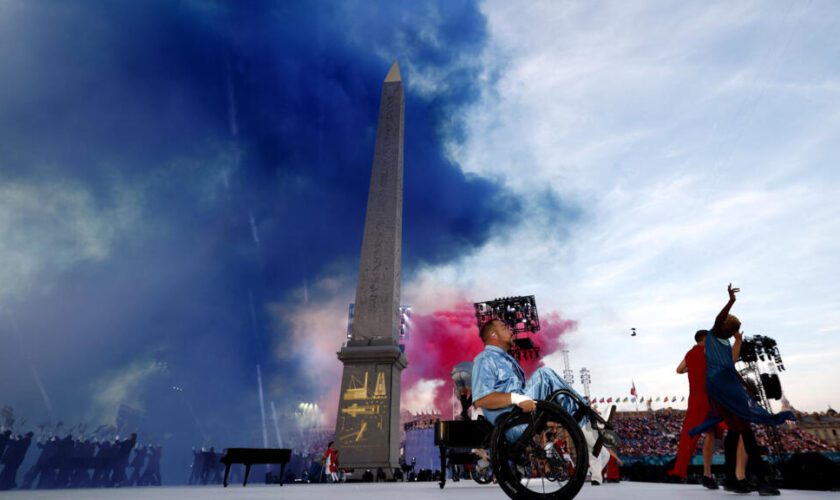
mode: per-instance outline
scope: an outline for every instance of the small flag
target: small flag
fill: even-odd
[[[661,398],[659,397],[657,397],[655,401],[658,402],[659,402]]]
[[[630,393],[631,396],[635,396],[636,394],[636,390],[634,381],[630,381],[632,382]]]

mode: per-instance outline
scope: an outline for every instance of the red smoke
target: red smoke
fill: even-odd
[[[479,336],[473,305],[467,302],[456,304],[451,310],[440,310],[426,315],[414,313],[411,318],[410,338],[406,346],[406,353],[409,364],[402,375],[402,390],[404,394],[422,380],[442,380],[445,384],[438,389],[435,399],[435,407],[446,419],[452,412],[451,399],[454,390],[450,375],[453,366],[459,362],[470,361],[483,349],[483,344]],[[541,357],[551,354],[561,347],[561,335],[576,327],[576,321],[562,319],[557,312],[541,315],[541,330],[536,334],[528,334],[540,349]],[[519,360],[527,376],[542,364],[542,358]],[[456,404],[456,411],[460,411],[460,406]]]

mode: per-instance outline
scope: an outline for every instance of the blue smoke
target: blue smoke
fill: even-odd
[[[520,216],[520,203],[493,182],[466,177],[445,155],[442,141],[462,135],[457,113],[478,96],[478,68],[461,62],[478,59],[486,38],[486,23],[474,3],[446,1],[419,6],[412,2],[158,2],[26,2],[6,8],[0,30],[0,184],[11,190],[33,185],[45,192],[81,191],[92,217],[105,217],[106,250],[93,257],[65,257],[59,238],[55,248],[26,237],[32,253],[52,262],[29,275],[29,284],[1,297],[0,404],[10,404],[32,423],[49,418],[26,358],[36,364],[58,418],[70,423],[92,418],[97,381],[117,376],[139,359],[165,366],[131,388],[127,397],[144,408],[148,439],[164,440],[164,467],[189,462],[189,447],[211,441],[215,446],[261,444],[255,366],[259,362],[267,377],[286,377],[301,399],[318,390],[298,363],[272,359],[266,303],[284,301],[291,291],[314,281],[337,261],[358,262],[381,83],[393,57],[400,59],[407,88],[405,152],[404,280],[422,265],[443,263],[482,245],[495,229]],[[410,68],[441,70],[448,80],[435,93],[412,93]],[[11,233],[25,236],[44,225],[41,218],[14,221]],[[86,228],[63,227],[62,213],[55,213],[56,234],[86,235]],[[10,334],[16,321],[25,340],[20,350]],[[165,482],[183,482],[187,474],[175,468]]]

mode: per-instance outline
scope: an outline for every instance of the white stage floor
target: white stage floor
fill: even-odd
[[[508,498],[497,485],[478,485],[471,481],[462,481],[458,483],[447,482],[445,489],[440,490],[437,483],[396,483],[298,484],[280,486],[250,485],[244,488],[240,485],[232,485],[227,488],[219,486],[198,486],[101,489],[9,491],[0,492],[2,500],[97,500],[101,499],[140,500],[220,500],[225,499],[260,500],[264,499],[313,500],[327,499],[376,500],[463,499],[479,498],[504,500]],[[698,485],[690,485],[623,482],[597,486],[585,485],[577,498],[584,500],[649,499],[671,499],[678,498],[682,500],[728,498],[749,498],[745,495],[737,495],[720,490],[714,491],[707,490]],[[782,498],[788,500],[832,498],[840,500],[840,494],[836,492],[819,492],[792,490],[782,490]],[[751,497],[758,498],[757,493],[752,493]]]

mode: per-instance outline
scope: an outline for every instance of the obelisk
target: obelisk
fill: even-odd
[[[408,363],[399,346],[399,326],[403,165],[404,95],[398,63],[394,62],[383,83],[356,295],[351,337],[337,356],[344,366],[336,425],[336,447],[340,451],[340,466],[357,470],[380,467],[391,471],[398,466],[400,438],[400,374]]]

